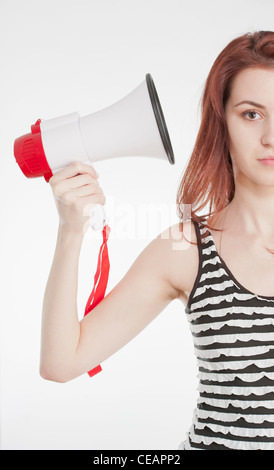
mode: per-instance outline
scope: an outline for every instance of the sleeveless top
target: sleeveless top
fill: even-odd
[[[274,450],[274,297],[263,296],[250,292],[236,280],[217,251],[211,232],[203,224],[194,222],[199,252],[199,270],[185,309],[193,337],[195,354],[197,358],[199,383],[198,388],[199,394],[192,424],[185,441],[180,444],[179,449],[186,450]],[[207,237],[201,240],[201,234],[208,230]]]

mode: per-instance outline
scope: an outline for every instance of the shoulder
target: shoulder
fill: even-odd
[[[161,297],[165,302],[180,298],[184,303],[192,289],[199,269],[199,258],[195,227],[193,222],[186,222],[181,232],[179,223],[170,226],[162,232],[147,245],[139,255],[133,264],[126,277],[127,285],[131,282],[136,285],[136,279],[143,286],[149,286],[150,295],[156,297]]]
[[[169,226],[168,228],[158,235],[157,239],[169,240],[175,250],[176,246],[179,251],[185,251],[191,247],[191,243],[197,243],[196,231],[193,221],[189,221],[183,223],[183,229],[181,229],[179,223]]]
[[[199,262],[199,256],[195,226],[193,222],[189,221],[184,223],[182,231],[179,223],[170,226],[156,237],[150,244],[150,249],[154,253],[154,257],[157,267],[162,273],[169,285],[173,298],[186,298],[186,293],[191,291],[193,285],[198,272]]]

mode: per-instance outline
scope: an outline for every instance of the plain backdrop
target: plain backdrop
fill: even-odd
[[[111,229],[109,251],[111,267],[108,291],[117,284],[146,245],[168,226],[177,223],[176,192],[193,147],[200,122],[200,97],[209,71],[218,54],[234,38],[250,31],[273,29],[274,0],[187,0],[0,0],[1,106],[0,120],[1,238],[1,450],[32,450],[177,449],[191,424],[197,393],[197,369],[191,335],[183,304],[175,300],[142,332],[127,345],[102,364],[103,371],[91,379],[86,374],[64,385],[46,381],[39,376],[40,334],[43,296],[55,248],[58,218],[50,187],[43,178],[27,179],[16,164],[13,154],[13,143],[15,138],[30,131],[30,126],[39,118],[48,119],[76,111],[82,116],[102,109],[119,100],[140,84],[148,72],[152,74],[163,108],[177,162],[173,167],[166,161],[148,158],[120,158],[94,163],[107,199],[106,208]],[[93,284],[101,235],[90,230],[84,239],[79,264],[78,311],[81,318]]]

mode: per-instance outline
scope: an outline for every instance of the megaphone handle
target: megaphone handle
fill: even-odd
[[[90,220],[89,222],[92,229],[96,231],[101,230],[105,227],[107,220],[106,214],[105,211],[104,206],[100,204],[97,204],[93,205],[90,211]]]
[[[107,219],[104,207],[100,204],[93,204],[90,210],[90,219],[89,223],[91,228],[96,231],[100,230],[104,230],[103,229],[107,222]],[[66,167],[60,167],[57,169],[51,170],[51,171],[53,175],[58,171]],[[83,163],[90,165],[91,165],[91,161],[86,161]]]

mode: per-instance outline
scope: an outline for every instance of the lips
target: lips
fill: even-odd
[[[262,159],[258,159],[258,161],[262,163],[263,165],[270,166],[274,166],[274,157],[272,156],[268,157],[266,157]]]

